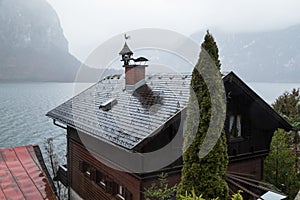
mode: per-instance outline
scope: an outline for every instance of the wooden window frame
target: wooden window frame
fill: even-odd
[[[239,140],[243,138],[243,122],[242,124],[243,119],[241,114],[230,114],[229,117],[229,128],[228,126],[229,140],[232,141]]]
[[[105,190],[105,192],[113,196],[115,196],[116,199],[121,200],[132,200],[133,198],[132,193],[130,193],[124,185],[113,182],[115,181],[104,174],[104,173],[100,171],[95,168],[90,164],[85,161],[79,161],[79,171],[87,178],[93,181],[98,185]]]
[[[119,197],[117,198],[121,200],[125,200],[125,187],[124,186],[120,184],[116,184],[116,196]]]
[[[94,167],[88,163],[84,161],[79,161],[79,169],[85,177],[91,180],[95,180],[96,178],[96,171]]]
[[[106,183],[105,191],[110,194],[113,195],[117,194],[116,193],[116,191],[115,187],[116,183],[111,179],[107,177],[106,176],[106,180],[105,185]]]
[[[96,184],[105,189],[106,187],[106,178],[105,174],[100,171],[97,170],[96,173],[96,178],[95,182],[98,183]]]

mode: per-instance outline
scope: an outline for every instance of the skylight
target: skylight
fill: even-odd
[[[101,104],[100,103],[99,109],[102,109],[103,111],[107,111],[111,110],[113,106],[117,104],[117,100],[113,98],[114,99],[111,99]]]

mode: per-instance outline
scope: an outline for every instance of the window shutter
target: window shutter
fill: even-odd
[[[112,180],[107,178],[106,185],[106,192],[112,195],[115,195],[116,193],[115,188],[115,184]]]
[[[79,161],[79,171],[83,172],[84,170],[84,162],[83,161]]]
[[[116,187],[116,183],[112,181],[111,182],[111,189],[112,193],[110,194],[114,195],[117,194]]]
[[[131,192],[126,189],[125,192],[125,200],[132,200],[133,199],[132,194]]]
[[[106,178],[105,183],[106,186],[105,189],[108,194],[110,189],[109,186],[109,182],[108,178]]]
[[[91,169],[91,174],[90,179],[96,182],[96,169],[92,168]]]

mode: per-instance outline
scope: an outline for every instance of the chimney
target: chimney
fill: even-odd
[[[132,58],[133,53],[129,48],[126,42],[125,43],[123,49],[121,50],[119,54],[121,55],[123,63],[123,67],[125,68],[125,87],[126,91],[132,92],[145,84],[146,84],[145,77],[145,68],[147,67],[146,62],[149,60],[143,57],[140,57],[136,59]]]

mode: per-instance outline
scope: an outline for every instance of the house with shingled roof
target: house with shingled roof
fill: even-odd
[[[62,181],[69,189],[70,199],[100,199],[137,200],[144,199],[144,189],[150,187],[152,183],[157,182],[157,176],[163,172],[168,174],[169,185],[172,186],[180,181],[182,162],[182,146],[185,129],[186,109],[189,102],[191,74],[162,74],[146,75],[146,68],[151,66],[146,65],[147,59],[141,57],[136,59],[132,58],[133,54],[126,43],[120,53],[125,74],[108,76],[76,96],[48,112],[47,116],[53,119],[54,124],[66,129],[67,135],[67,164],[58,170],[60,175],[57,179]],[[258,187],[250,188],[249,183],[256,186],[263,178],[263,162],[269,151],[270,142],[275,130],[281,128],[289,131],[293,127],[277,113],[235,74],[232,72],[223,77],[227,100],[226,122],[224,126],[227,137],[229,158],[228,175],[227,181],[232,193],[240,189],[246,189],[244,195],[246,199],[258,198],[267,192]],[[144,61],[143,65],[136,61]],[[251,180],[256,181],[255,185]]]

